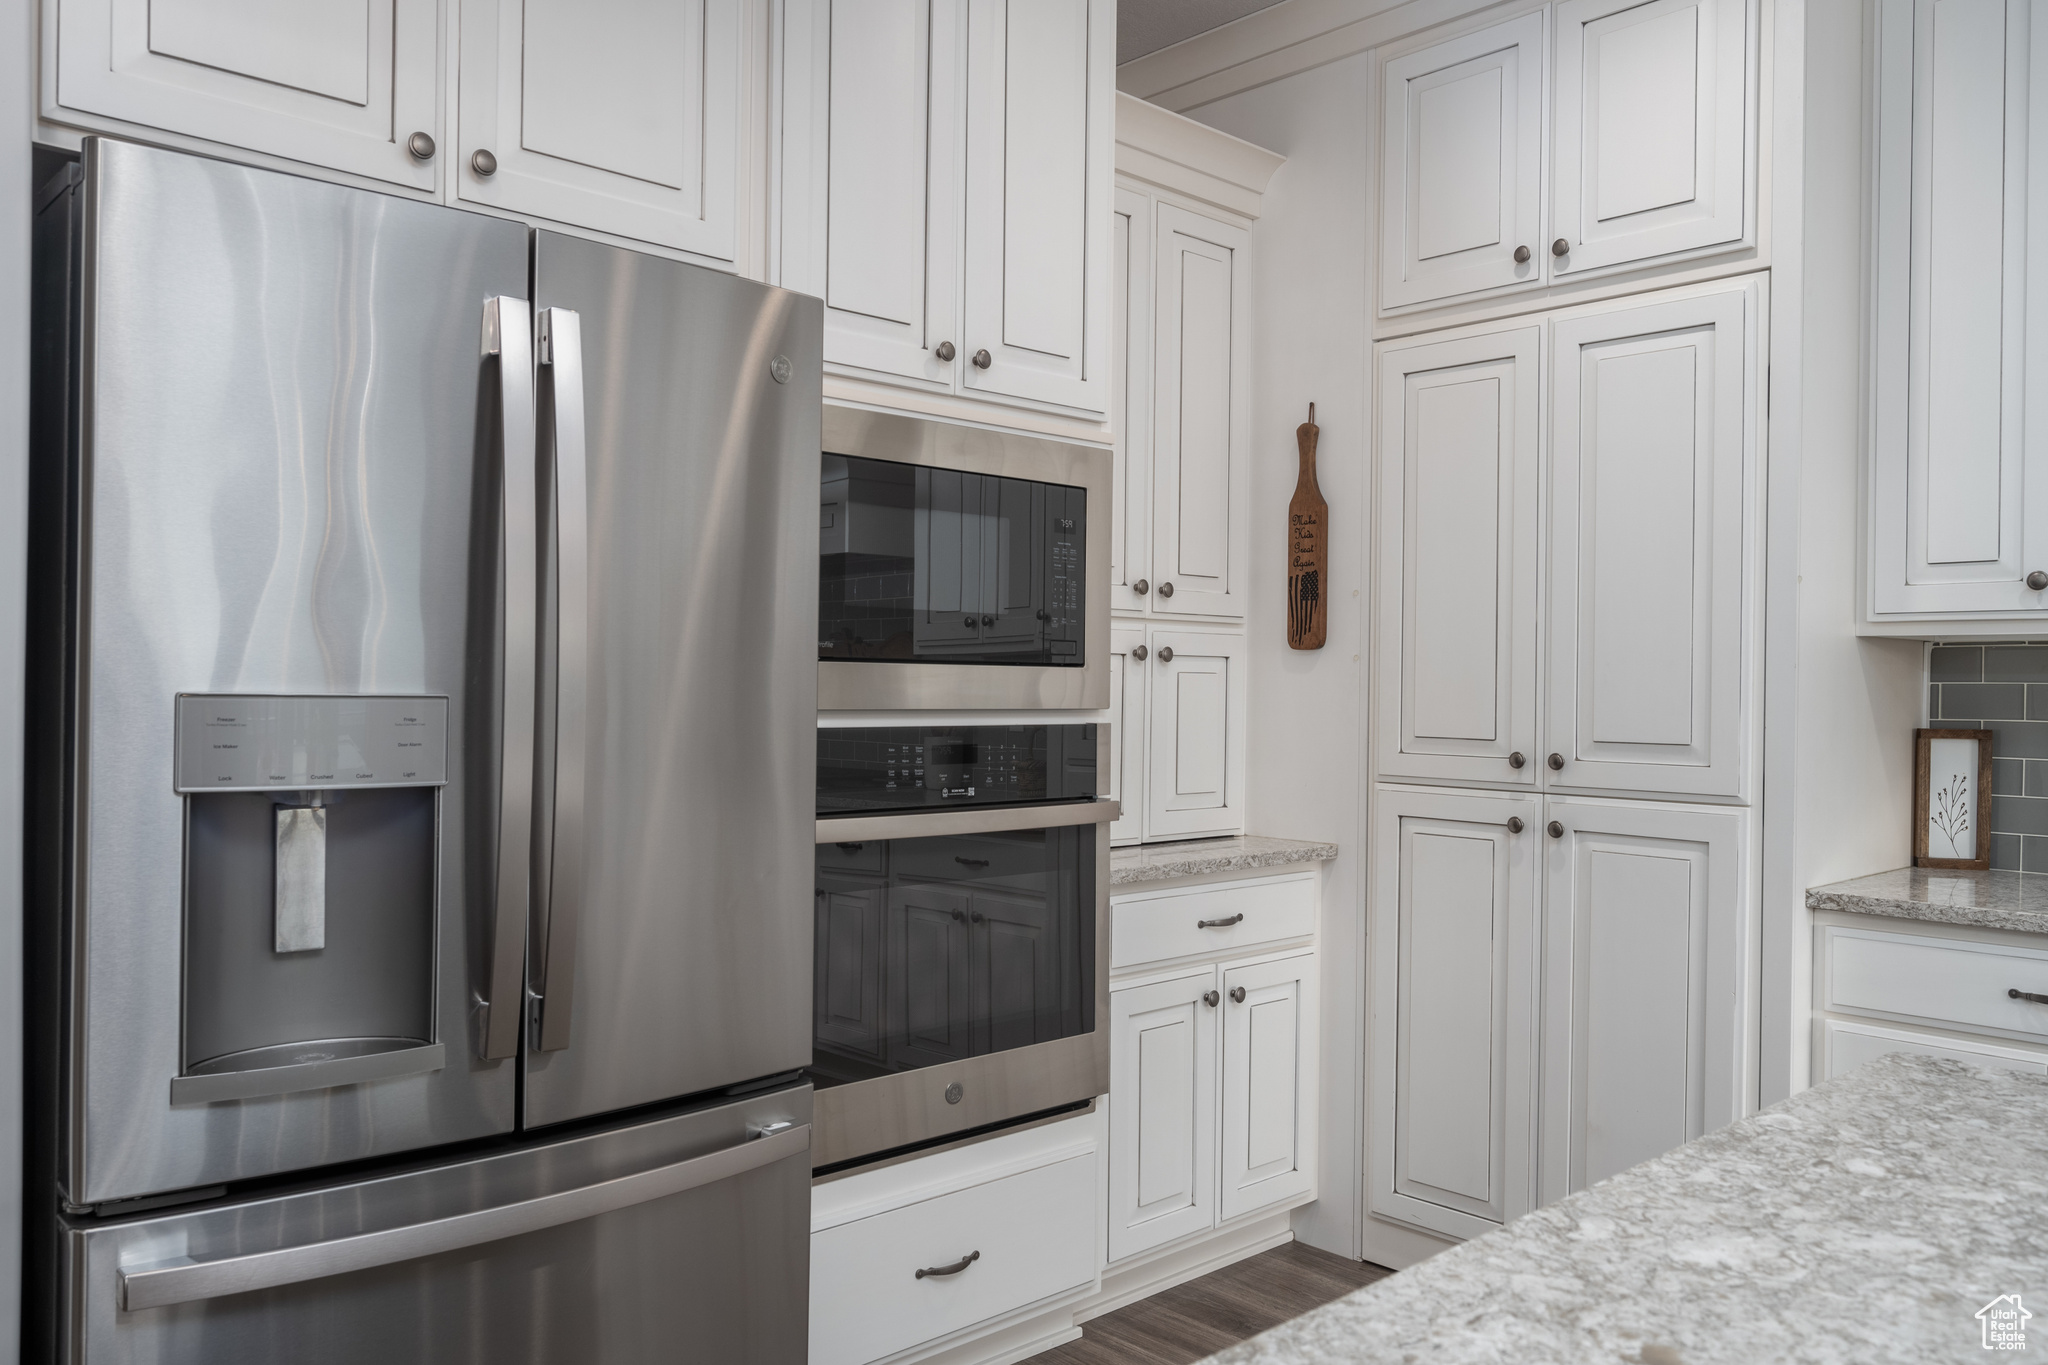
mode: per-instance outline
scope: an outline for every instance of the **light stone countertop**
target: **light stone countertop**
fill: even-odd
[[[1908,867],[1810,889],[1806,894],[1807,908],[2048,934],[2048,875],[2003,871],[1960,871]]]
[[[1252,870],[1328,860],[1338,856],[1337,844],[1248,835],[1114,848],[1111,852],[1111,883],[1114,887],[1229,871]]]
[[[1211,1357],[1213,1365],[1583,1365],[1624,1361],[1634,1365],[1862,1365],[2032,1358],[1984,1351],[1977,1312],[2002,1295],[2018,1294],[2035,1319],[2027,1344],[2035,1354],[2048,1347],[2048,1077],[1894,1053]]]

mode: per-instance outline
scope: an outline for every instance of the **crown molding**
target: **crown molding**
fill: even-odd
[[[1263,193],[1285,157],[1121,91],[1117,94],[1115,169],[1120,176],[1136,179],[1185,195],[1248,218],[1258,218]]]

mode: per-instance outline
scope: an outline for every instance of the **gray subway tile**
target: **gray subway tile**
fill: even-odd
[[[2048,795],[2048,787],[2040,792],[2031,792],[2027,789],[2028,765],[2024,759],[1994,758],[1993,768],[1992,791],[1994,795],[2023,795],[2027,794]],[[2048,783],[2048,762],[2043,762],[2043,780]]]
[[[2021,789],[2018,794],[2040,797],[2048,797],[2048,760],[2021,760],[2024,770]],[[1994,758],[1994,794],[2014,794],[2000,791],[1996,774],[1997,765],[2001,762],[2010,762],[2014,760],[2001,760]]]
[[[2048,798],[1993,796],[1990,825],[1992,830],[1999,833],[2048,836]]]
[[[2021,869],[2023,842],[2022,836],[2017,835],[1993,833],[1990,837],[1989,862],[1992,869],[2017,871]]]
[[[2024,686],[2016,683],[1945,683],[1941,686],[1940,717],[1944,720],[2020,720],[2026,718]]]
[[[2026,719],[2048,720],[2048,684],[2034,683],[2027,684]]]
[[[1997,723],[1991,727],[1994,731],[1993,756],[2033,759],[2048,759],[2048,721],[2010,721]]]
[[[1930,651],[1929,676],[1933,682],[1972,682],[1984,680],[1985,649],[1980,646],[1938,646]]]
[[[2021,867],[2023,871],[2039,873],[2048,872],[2048,838],[2027,836],[2022,839],[2022,858]]]
[[[2034,645],[1987,646],[1983,651],[1983,680],[1989,682],[2048,683],[2048,646]]]

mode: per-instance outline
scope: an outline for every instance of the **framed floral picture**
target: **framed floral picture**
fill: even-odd
[[[1981,870],[1989,868],[1989,822],[1993,732],[1989,730],[1918,729],[1916,735],[1914,863],[1920,867]]]

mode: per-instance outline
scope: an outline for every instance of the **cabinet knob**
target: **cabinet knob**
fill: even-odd
[[[948,362],[953,360],[958,353],[952,341],[943,341],[935,347],[934,353],[939,361]]]
[[[2028,588],[2035,591],[2048,590],[2048,572],[2038,570],[2028,573],[2025,581]]]
[[[1174,594],[1174,589],[1173,584],[1169,581],[1164,581],[1159,587],[1159,595],[1163,598],[1171,598]]]
[[[1219,1004],[1220,998],[1219,994],[1216,990],[1212,989],[1205,992],[1202,997],[1205,1004],[1210,1007],[1215,1007]]]
[[[478,148],[472,155],[470,162],[473,172],[480,178],[489,178],[494,175],[497,168],[497,162],[493,153],[487,149]]]
[[[1565,828],[1559,821],[1553,820],[1547,824],[1547,831],[1550,837],[1561,839],[1565,833]]]
[[[1516,248],[1513,254],[1514,261],[1518,264],[1527,263],[1531,258],[1532,253],[1529,247],[1524,244]]]
[[[1232,988],[1229,992],[1229,996],[1234,1003],[1243,1003],[1246,998],[1247,993],[1246,988],[1240,986]]]
[[[1148,580],[1141,578],[1131,585],[1134,592],[1138,595],[1145,595],[1150,591],[1150,586]]]
[[[436,153],[436,144],[434,138],[425,131],[416,131],[409,136],[406,142],[406,149],[412,157],[423,162],[431,160]]]
[[[1565,761],[1561,753],[1553,752],[1547,757],[1547,766],[1554,771],[1561,771],[1565,765]]]
[[[1552,242],[1551,250],[1554,257],[1562,257],[1568,254],[1571,248],[1567,240],[1561,237]]]
[[[970,615],[965,617],[963,623],[966,628],[974,628],[977,624],[978,617]]]
[[[995,623],[995,618],[991,615],[985,615],[981,617],[981,622],[984,627],[992,627]]]
[[[992,357],[986,349],[978,349],[971,358],[971,362],[976,368],[987,370],[992,365]]]
[[[1519,770],[1525,766],[1527,761],[1525,755],[1518,750],[1510,754],[1507,760],[1511,768]]]
[[[1133,659],[1139,662],[1145,661],[1149,654],[1147,647],[1141,644],[1134,647],[1130,652]]]
[[[1525,827],[1524,821],[1519,816],[1510,816],[1506,822],[1506,826],[1511,834],[1520,834]]]
[[[1158,650],[1159,658],[1162,663],[1170,663],[1174,657],[1172,648],[1169,646],[1163,646]]]

